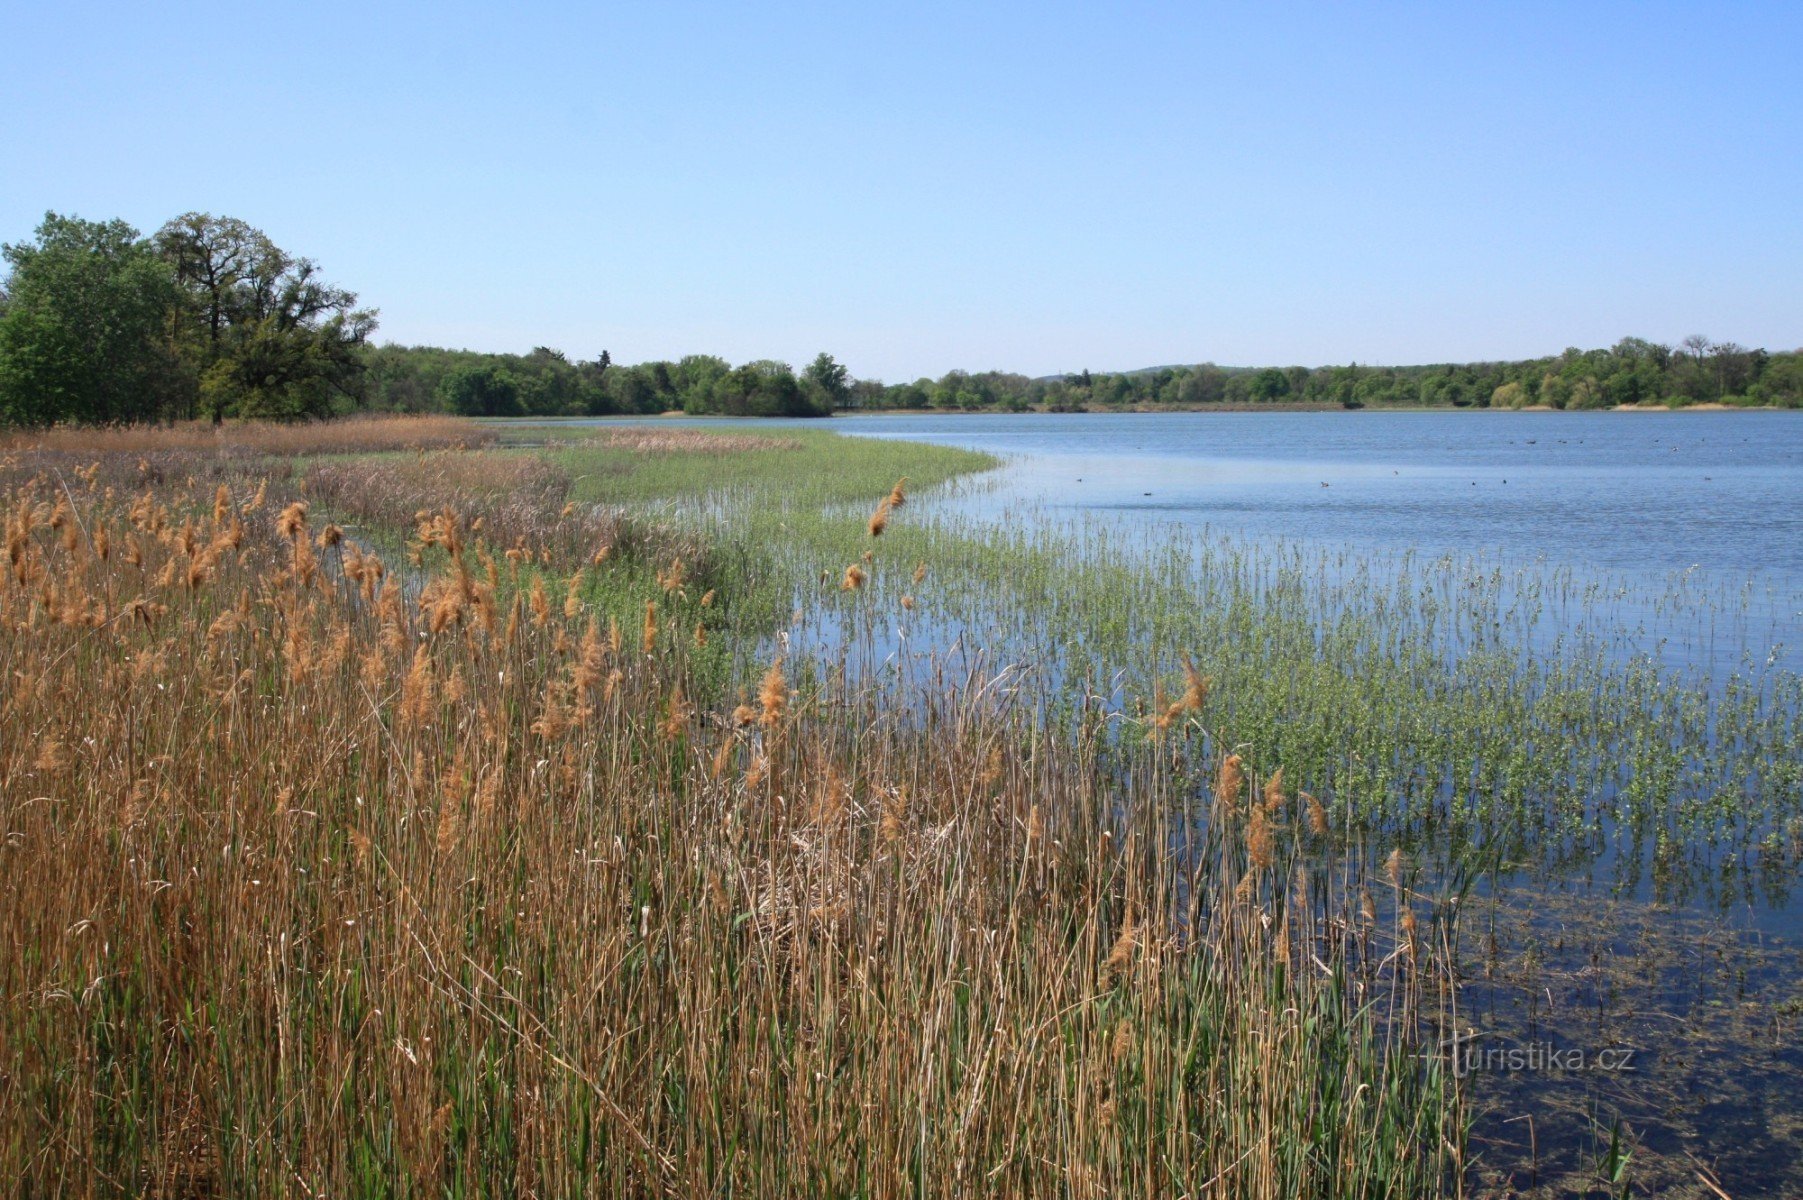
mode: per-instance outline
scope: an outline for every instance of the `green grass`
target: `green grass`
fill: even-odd
[[[958,638],[999,666],[1023,667],[1036,703],[1070,721],[1098,711],[1142,712],[1188,652],[1214,680],[1220,724],[1249,761],[1323,797],[1340,821],[1377,838],[1457,856],[1474,847],[1529,870],[1562,872],[1593,859],[1605,845],[1618,852],[1615,884],[1630,891],[1652,878],[1656,893],[1674,901],[1701,894],[1724,906],[1784,893],[1803,846],[1803,682],[1791,671],[1749,669],[1722,690],[1643,658],[1626,662],[1607,645],[1611,595],[1571,570],[1404,556],[1388,560],[1217,536],[1145,537],[1096,521],[1035,515],[1011,525],[976,520],[934,498],[981,486],[988,457],[935,446],[782,428],[770,450],[646,455],[574,444],[548,453],[573,478],[572,496],[650,509],[734,555],[742,667],[765,657],[775,627],[828,658],[880,646],[892,670],[906,670],[907,651],[943,650]],[[1650,602],[1703,624],[1733,602],[1674,586]],[[876,540],[863,530],[869,511],[900,474],[917,496]],[[838,589],[841,572],[869,552],[869,587],[854,597]],[[1581,624],[1593,634],[1534,650],[1548,622]],[[911,572],[924,561],[930,576],[917,586]],[[740,429],[704,432],[743,442]]]
[[[994,456],[956,448],[842,436],[825,430],[786,428],[777,433],[749,435],[739,429],[683,428],[683,434],[729,443],[719,452],[638,453],[630,449],[577,445],[547,448],[547,457],[572,476],[571,498],[607,504],[665,504],[711,500],[724,504],[774,505],[788,512],[809,512],[834,504],[876,502],[901,475],[907,475],[911,489],[928,489],[959,476],[996,466]],[[743,448],[746,439],[769,442],[769,448]]]

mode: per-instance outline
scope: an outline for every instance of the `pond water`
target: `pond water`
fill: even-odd
[[[1749,658],[1798,665],[1803,647],[1803,415],[1785,412],[1618,413],[1283,413],[887,415],[835,417],[831,428],[849,434],[952,444],[1008,457],[989,490],[962,502],[991,516],[1010,510],[1096,514],[1165,538],[1191,530],[1384,554],[1471,555],[1508,563],[1542,563],[1602,581],[1628,598],[1621,612],[1646,628],[1641,649],[1652,653],[1663,639],[1668,660],[1719,672]],[[1698,628],[1650,602],[1674,589],[1730,600],[1713,608],[1726,627]]]
[[[1755,575],[1796,592],[1803,588],[1803,415],[1784,412],[1620,413],[1233,413],[857,416],[834,418],[831,428],[847,433],[959,445],[1016,457],[1002,483],[1009,494],[1063,507],[1118,513],[1124,517],[1233,527],[1246,534],[1430,550],[1501,551],[1598,567],[1670,571],[1698,568],[1735,576]]]

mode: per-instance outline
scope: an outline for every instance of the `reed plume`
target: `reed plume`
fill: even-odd
[[[759,693],[761,710],[759,721],[767,729],[774,728],[780,724],[788,702],[788,685],[782,670],[782,660],[778,656],[764,675]]]
[[[1130,903],[1125,910],[1119,931],[1102,966],[1102,975],[1105,982],[1125,972],[1132,960],[1133,954],[1139,942],[1139,928],[1133,908]]]
[[[1246,860],[1260,871],[1270,871],[1272,861],[1276,856],[1276,842],[1271,833],[1271,818],[1266,816],[1263,806],[1253,804],[1251,818],[1246,824]]]
[[[1186,687],[1181,702],[1185,710],[1193,712],[1201,710],[1205,703],[1212,681],[1199,673],[1190,655],[1185,652],[1180,659],[1186,682]]]
[[[685,698],[680,680],[673,685],[668,702],[666,716],[661,729],[665,741],[674,742],[685,735],[694,708]]]
[[[534,574],[529,594],[529,602],[532,624],[536,627],[543,627],[550,617],[550,606],[541,575]]]
[[[277,521],[277,529],[281,536],[291,540],[299,538],[305,531],[308,504],[303,501],[296,501],[286,506],[279,515]]]
[[[1286,805],[1286,799],[1283,789],[1283,768],[1279,767],[1268,779],[1263,789],[1264,808],[1268,816],[1275,818],[1281,815]]]
[[[1245,782],[1242,757],[1237,754],[1229,754],[1224,760],[1217,774],[1214,790],[1216,805],[1227,811],[1233,811],[1236,807]]]
[[[1306,805],[1307,822],[1310,833],[1318,837],[1327,835],[1330,827],[1325,807],[1319,799],[1307,792],[1300,795]]]

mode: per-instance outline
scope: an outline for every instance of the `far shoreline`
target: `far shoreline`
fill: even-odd
[[[1345,413],[1350,415],[1389,413],[1481,413],[1498,414],[1521,413],[1652,413],[1667,414],[1709,412],[1803,412],[1799,409],[1778,405],[1739,405],[1707,402],[1677,406],[1655,405],[1624,405],[1595,408],[1557,408],[1547,405],[1512,407],[1429,405],[1400,406],[1396,405],[1350,408],[1336,404],[1297,404],[1181,405],[1063,409],[1031,408],[1020,412],[991,408],[974,410],[952,409],[839,409],[832,416],[885,417],[1063,415],[1153,415],[1165,413]],[[661,417],[704,417],[717,414],[681,414],[657,414]]]

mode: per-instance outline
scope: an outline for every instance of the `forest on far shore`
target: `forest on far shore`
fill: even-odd
[[[1694,335],[1673,346],[1629,336],[1611,347],[1520,361],[1410,366],[1234,367],[1207,364],[1033,378],[1003,371],[962,372],[898,383],[859,379],[825,351],[800,370],[770,358],[738,365],[708,353],[624,366],[607,353],[579,361],[547,346],[516,354],[372,343],[378,313],[359,305],[357,294],[325,282],[315,261],[289,253],[244,220],[192,212],[172,219],[147,238],[124,221],[94,222],[49,212],[31,241],[3,246],[8,275],[0,283],[0,425],[101,424],[210,418],[313,419],[358,412],[443,412],[474,416],[600,416],[676,412],[742,416],[823,416],[842,410],[1053,411],[1291,407],[1403,407],[1601,409],[1630,405],[1726,405],[1803,407],[1803,351],[1773,352]]]

